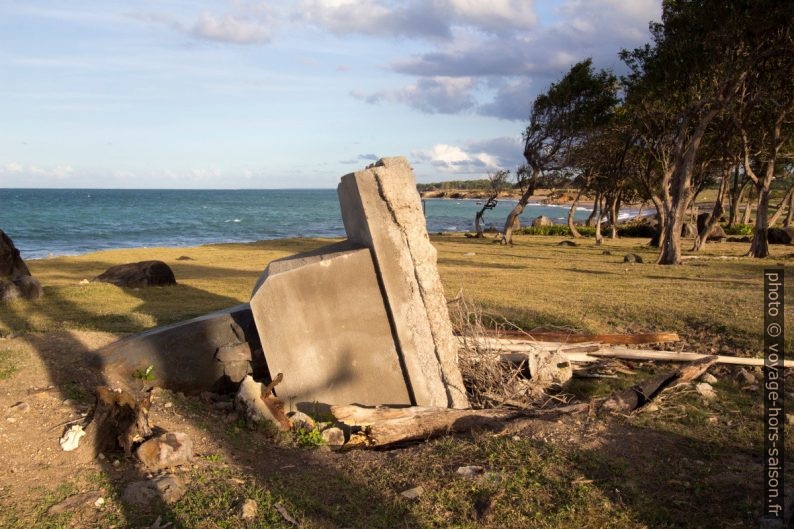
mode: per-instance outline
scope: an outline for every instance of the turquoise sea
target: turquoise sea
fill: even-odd
[[[311,190],[119,190],[97,189],[0,189],[0,228],[11,237],[26,259],[60,255],[71,255],[113,248],[172,246],[189,246],[221,242],[242,242],[289,237],[336,237],[344,234],[336,193],[333,189]],[[428,232],[473,230],[473,220],[481,200],[427,199],[425,203]],[[569,207],[530,204],[522,216],[522,223],[526,224],[539,215],[546,215],[557,223],[565,223]],[[485,224],[501,227],[515,200],[504,200],[493,210],[486,212]],[[586,218],[589,210],[580,207],[576,219]]]

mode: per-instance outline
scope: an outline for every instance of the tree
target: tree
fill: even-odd
[[[477,213],[475,217],[475,227],[476,237],[480,238],[484,237],[481,225],[482,220],[486,211],[495,208],[498,203],[497,199],[504,188],[507,187],[510,171],[504,170],[499,170],[492,174],[488,173],[488,186],[489,194],[485,203],[481,209]]]
[[[596,72],[592,69],[592,60],[588,59],[572,66],[569,72],[558,82],[552,84],[546,92],[538,95],[533,104],[529,124],[523,133],[524,143],[524,156],[527,162],[525,171],[516,175],[519,184],[524,190],[518,202],[506,219],[501,244],[512,244],[512,233],[515,220],[524,210],[531,196],[540,185],[556,184],[561,177],[555,171],[566,167],[567,155],[592,129],[602,124],[609,116],[617,102],[617,80],[611,72],[604,70]]]

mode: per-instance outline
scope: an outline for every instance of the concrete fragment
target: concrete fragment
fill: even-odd
[[[717,383],[718,379],[713,375],[709,373],[706,373],[700,377],[701,381],[706,383],[713,384]]]
[[[702,382],[695,385],[697,392],[707,400],[712,400],[716,398],[716,393],[713,388],[710,384],[705,382]]]
[[[168,432],[148,440],[141,444],[137,449],[136,454],[144,468],[152,472],[175,466],[185,465],[191,462],[193,458],[193,445],[192,441],[187,434],[180,432]]]
[[[424,488],[422,486],[418,486],[404,491],[400,493],[401,496],[407,499],[411,500],[419,498],[424,492]]]
[[[370,252],[366,249],[349,249],[350,245],[336,245],[332,247],[271,262],[256,287],[251,300],[251,308],[262,342],[270,373],[284,373],[284,379],[275,389],[277,396],[288,404],[290,409],[311,410],[320,405],[359,403],[364,404],[411,404]]]
[[[108,379],[122,383],[128,382],[136,370],[152,365],[155,378],[151,383],[164,388],[187,393],[198,393],[205,390],[223,392],[233,389],[246,374],[253,373],[260,377],[266,377],[266,370],[257,333],[249,305],[243,304],[185,321],[126,337],[96,351],[94,358],[94,367],[103,370]]]
[[[410,165],[403,157],[383,158],[367,169],[343,176],[338,191],[344,225],[350,241],[371,249],[385,296],[398,346],[415,404],[424,406],[467,407],[468,403],[457,361],[457,349],[442,287],[436,265],[436,251],[429,241],[420,199]]]
[[[264,385],[255,381],[250,376],[246,376],[242,381],[235,398],[235,405],[245,416],[249,420],[255,422],[269,421],[281,430],[289,430],[291,425],[283,410],[283,401],[279,407],[275,398],[271,396],[269,399],[263,399],[262,393],[265,388]]]

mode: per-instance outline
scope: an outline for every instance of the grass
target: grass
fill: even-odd
[[[176,411],[222,445],[223,454],[210,452],[191,470],[188,496],[161,514],[176,527],[242,527],[235,508],[244,497],[257,501],[259,516],[248,526],[289,527],[277,508],[278,504],[307,527],[542,527],[746,527],[758,524],[761,490],[759,458],[762,404],[760,395],[741,388],[728,370],[718,371],[717,400],[705,402],[691,390],[674,390],[659,403],[659,409],[616,420],[598,439],[561,439],[476,433],[471,437],[447,437],[404,449],[385,452],[325,453],[311,437],[288,443],[267,429],[220,420],[197,399],[169,394]],[[592,332],[677,331],[685,340],[675,348],[756,356],[761,349],[763,268],[780,263],[790,275],[794,256],[788,247],[773,246],[771,259],[744,259],[747,244],[708,244],[702,258],[671,268],[652,264],[656,252],[641,239],[607,240],[602,247],[583,239],[576,248],[556,246],[563,237],[518,235],[513,248],[452,234],[431,238],[438,250],[439,271],[449,300],[462,294],[481,305],[494,318],[507,318],[523,327],[557,326]],[[247,300],[254,282],[269,260],[331,243],[321,239],[293,239],[253,243],[111,251],[31,261],[29,266],[45,287],[45,296],[33,302],[16,301],[0,307],[0,334],[76,329],[126,333],[185,319]],[[117,263],[159,258],[173,267],[179,286],[133,290],[97,283],[79,284]],[[67,517],[44,521],[46,510],[66,493],[58,490],[41,494],[35,504],[14,506],[0,517],[0,525],[56,527],[75,525]],[[667,367],[639,365],[635,375],[612,380],[577,380],[567,391],[583,399],[607,394]],[[140,527],[155,520],[109,508],[99,517],[102,526]],[[20,362],[15,352],[0,348],[0,378],[11,384]],[[474,479],[457,476],[454,471],[461,465],[482,465],[487,473]],[[426,490],[417,500],[409,501],[398,494],[417,485]],[[264,455],[286,458],[279,467],[257,467]],[[625,253],[640,254],[646,264],[623,264]],[[788,285],[786,295],[794,300],[794,289]],[[790,311],[785,324],[794,325]],[[786,445],[794,451],[791,435]]]

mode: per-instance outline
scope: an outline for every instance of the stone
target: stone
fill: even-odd
[[[31,276],[19,276],[6,280],[0,280],[0,301],[9,301],[15,299],[22,299],[31,300],[39,298],[43,294],[43,290],[38,280]]]
[[[740,368],[737,372],[737,377],[740,382],[747,384],[756,384],[757,380],[754,374],[744,368]]]
[[[345,437],[344,432],[339,428],[335,427],[327,428],[321,432],[322,437],[325,442],[332,450],[336,450],[341,449],[345,442]]]
[[[565,247],[577,247],[578,245],[576,242],[567,240],[563,240],[558,243],[558,246]]]
[[[716,393],[713,388],[710,384],[705,382],[702,382],[695,385],[697,392],[707,400],[712,400],[716,397]]]
[[[23,276],[31,276],[31,273],[24,261],[21,257],[20,252],[15,246],[10,237],[0,229],[0,277],[9,277],[11,278]]]
[[[318,405],[341,405],[355,403],[365,405],[411,403],[370,250],[350,243],[343,243],[271,262],[258,282],[251,299],[251,309],[262,340],[262,345],[270,373],[283,373],[284,379],[275,389],[275,394],[293,409],[312,411]]]
[[[59,440],[59,443],[63,451],[72,451],[78,448],[80,441],[86,434],[82,426],[77,424],[69,427]]]
[[[176,285],[175,277],[170,267],[164,262],[155,260],[151,260],[113,266],[95,278],[94,281],[106,282],[120,287],[133,288],[140,288],[154,286],[165,286]]]
[[[235,405],[245,416],[247,420],[258,423],[261,422],[271,422],[278,428],[282,430],[289,430],[291,425],[285,414],[283,414],[283,410],[275,409],[263,400],[262,393],[265,388],[264,385],[253,380],[250,376],[246,376],[240,385],[235,398]]]
[[[718,382],[718,379],[713,375],[709,373],[704,373],[700,378],[701,381],[712,385]]]
[[[689,222],[684,222],[682,225],[682,230],[681,237],[688,238],[696,238],[698,235],[697,229],[695,225]]]
[[[302,429],[306,431],[310,431],[314,429],[316,425],[315,422],[311,417],[304,413],[299,411],[296,411],[289,415],[288,416],[292,424],[292,430],[298,430]]]
[[[781,244],[786,245],[791,244],[794,239],[794,227],[782,228],[777,228],[773,227],[768,229],[767,238],[769,244]]]
[[[136,454],[145,469],[153,472],[168,468],[189,464],[193,459],[193,443],[187,434],[180,432],[168,432],[143,442],[137,449]]]
[[[623,262],[630,263],[643,263],[642,257],[636,254],[630,253],[631,254],[626,254],[624,257]]]
[[[258,506],[255,500],[251,499],[246,499],[238,505],[238,514],[241,519],[245,520],[249,520],[253,519],[257,516]]]
[[[566,385],[572,378],[573,374],[571,363],[565,354],[555,351],[540,351],[536,354],[529,355],[529,368],[532,384],[543,388],[553,386],[561,387]]]
[[[424,488],[422,486],[418,486],[404,491],[399,494],[404,498],[411,500],[419,498],[424,492]]]
[[[404,157],[382,159],[365,169],[342,177],[338,191],[344,226],[349,240],[371,250],[384,295],[402,363],[411,392],[414,405],[466,408],[468,403],[457,359],[458,347],[453,334],[446,301],[437,268],[437,254],[429,239],[421,203],[412,170]]]
[[[123,502],[131,506],[142,508],[146,508],[150,507],[159,500],[166,504],[173,504],[184,496],[186,491],[184,481],[178,477],[173,475],[163,475],[147,480],[130,483],[123,492],[121,498]]]
[[[727,235],[724,231],[721,225],[717,222],[712,228],[707,238],[708,241],[713,241],[717,240],[719,241],[727,239]],[[696,217],[696,222],[698,234],[703,231],[711,215],[710,213],[701,213]]]
[[[10,407],[9,410],[12,412],[26,413],[30,410],[30,406],[28,403],[24,402],[18,402]]]
[[[48,516],[55,516],[67,513],[71,513],[93,505],[98,507],[97,502],[101,499],[104,501],[101,497],[101,492],[97,491],[91,491],[83,493],[71,495],[58,503],[51,506],[47,511]]]
[[[267,377],[267,370],[250,307],[246,303],[196,318],[126,337],[96,351],[93,356],[94,367],[102,370],[108,380],[131,381],[134,372],[152,365],[155,378],[151,383],[162,388],[193,394],[208,391],[223,393],[235,390],[244,376],[238,379],[242,372],[262,378]]]
[[[541,215],[532,220],[532,227],[543,227],[552,226],[553,222],[547,216]]]
[[[463,477],[476,477],[484,472],[484,468],[481,466],[461,466],[456,470],[456,474]]]
[[[794,425],[794,414],[785,414],[786,418],[786,424],[789,425]]]

